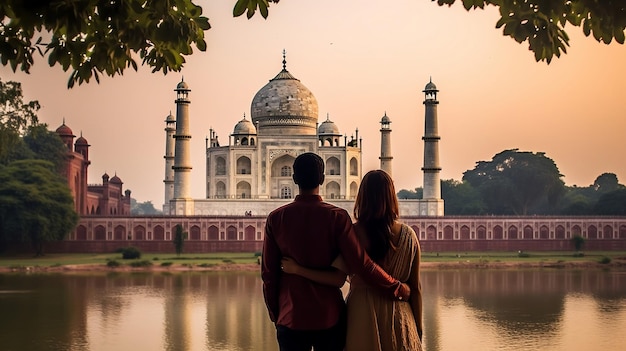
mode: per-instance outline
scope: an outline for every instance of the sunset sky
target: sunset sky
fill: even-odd
[[[523,151],[543,152],[555,161],[567,185],[589,186],[602,172],[616,173],[621,184],[626,183],[626,46],[615,43],[607,46],[583,35],[579,27],[566,26],[571,39],[567,54],[549,64],[536,62],[526,43],[519,44],[494,27],[499,17],[496,8],[467,12],[459,3],[448,9],[428,0],[366,1],[308,1],[284,0],[271,6],[267,21],[258,14],[251,20],[231,17],[235,0],[198,1],[213,28],[206,32],[207,51],[191,55],[181,73],[152,73],[146,65],[114,78],[109,77],[67,90],[68,73],[57,67],[48,67],[47,60],[38,57],[30,75],[12,72],[9,67],[0,67],[1,79],[22,82],[25,98],[41,102],[40,120],[55,129],[65,121],[78,137],[81,132],[90,144],[89,183],[101,183],[102,173],[117,174],[139,202],[152,201],[160,210],[164,195],[165,117],[175,110],[175,87],[183,75],[191,90],[192,197],[205,197],[205,139],[211,127],[215,129],[223,146],[237,121],[250,114],[250,104],[256,92],[282,69],[282,49],[287,51],[287,69],[314,93],[319,103],[320,123],[329,116],[348,137],[358,128],[363,141],[363,172],[379,167],[380,139],[379,122],[385,111],[392,121],[393,174],[397,189],[413,189],[422,185],[424,116],[423,89],[430,79],[438,86],[441,178],[460,180],[464,171],[506,149],[517,148]]]

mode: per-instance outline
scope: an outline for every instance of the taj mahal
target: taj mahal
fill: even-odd
[[[363,175],[362,162],[362,142],[356,129],[350,140],[328,116],[320,123],[317,100],[312,92],[298,79],[287,70],[286,57],[283,51],[282,70],[256,93],[251,102],[249,118],[245,115],[235,125],[225,144],[221,144],[215,130],[211,129],[206,139],[206,198],[193,200],[190,195],[190,173],[193,167],[190,160],[190,119],[191,89],[183,79],[176,87],[176,116],[168,115],[165,121],[165,141],[164,214],[180,216],[236,216],[249,215],[262,216],[294,198],[298,190],[292,179],[292,164],[299,153],[316,152],[325,162],[325,182],[320,188],[320,194],[325,200],[345,209],[350,213]],[[425,120],[424,127],[423,200],[400,200],[400,210],[402,216],[444,216],[444,204],[441,198],[437,116],[437,87],[430,80],[424,90]],[[391,120],[385,113],[380,120],[380,168],[392,175]]]
[[[317,100],[311,91],[287,70],[286,58],[283,52],[282,69],[252,97],[249,116],[233,119],[234,128],[222,144],[215,130],[210,130],[205,143],[205,198],[193,199],[190,195],[190,177],[193,167],[190,155],[191,88],[183,79],[176,87],[176,114],[167,116],[165,121],[164,192],[163,216],[134,216],[130,214],[130,190],[123,191],[121,178],[104,174],[102,184],[87,185],[87,169],[90,163],[88,142],[82,136],[73,144],[74,133],[64,124],[56,130],[68,148],[67,166],[63,173],[75,199],[76,210],[81,215],[78,225],[65,240],[48,244],[47,252],[112,252],[121,247],[132,245],[146,252],[171,252],[174,229],[179,225],[189,234],[186,252],[259,252],[263,244],[263,230],[267,213],[292,200],[299,192],[292,178],[292,164],[298,155],[305,152],[316,152],[325,160],[325,182],[320,188],[321,198],[351,212],[364,170],[362,166],[362,141],[357,131],[349,139],[327,114],[320,124]],[[430,80],[424,88],[423,175],[423,198],[418,200],[400,200],[400,218],[416,232],[423,252],[512,251],[524,250],[557,251],[572,249],[571,239],[577,235],[589,240],[584,244],[587,250],[626,250],[626,218],[606,216],[445,216],[440,184],[439,139],[437,117],[437,87]],[[392,140],[391,119],[385,112],[378,122],[380,126],[380,168],[392,175]]]

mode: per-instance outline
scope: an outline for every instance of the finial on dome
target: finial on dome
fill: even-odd
[[[283,60],[282,62],[283,66],[283,70],[286,70],[286,51],[287,50],[283,49]]]
[[[62,125],[65,125],[65,117],[63,117]]]
[[[329,113],[327,113],[327,121],[330,121],[329,117]]]

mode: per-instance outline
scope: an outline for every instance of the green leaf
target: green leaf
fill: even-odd
[[[614,30],[614,36],[616,41],[621,44],[624,44],[625,40],[625,36],[624,29],[616,28]]]
[[[248,7],[248,3],[252,0],[237,0],[237,2],[234,7],[233,10],[233,15],[234,17],[238,17],[242,15],[246,10]]]

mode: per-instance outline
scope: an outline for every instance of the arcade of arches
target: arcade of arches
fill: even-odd
[[[626,250],[626,217],[569,217],[565,218],[541,217],[474,217],[407,217],[400,220],[411,226],[417,234],[423,251],[511,251],[572,250],[571,237],[580,236],[586,239],[585,246],[586,250]],[[265,217],[256,216],[236,217],[197,217],[84,217],[69,238],[62,242],[52,243],[51,252],[111,252],[120,247],[133,245],[147,252],[171,252],[173,248],[171,241],[175,226],[181,224],[188,235],[185,252],[256,252],[261,250]]]

